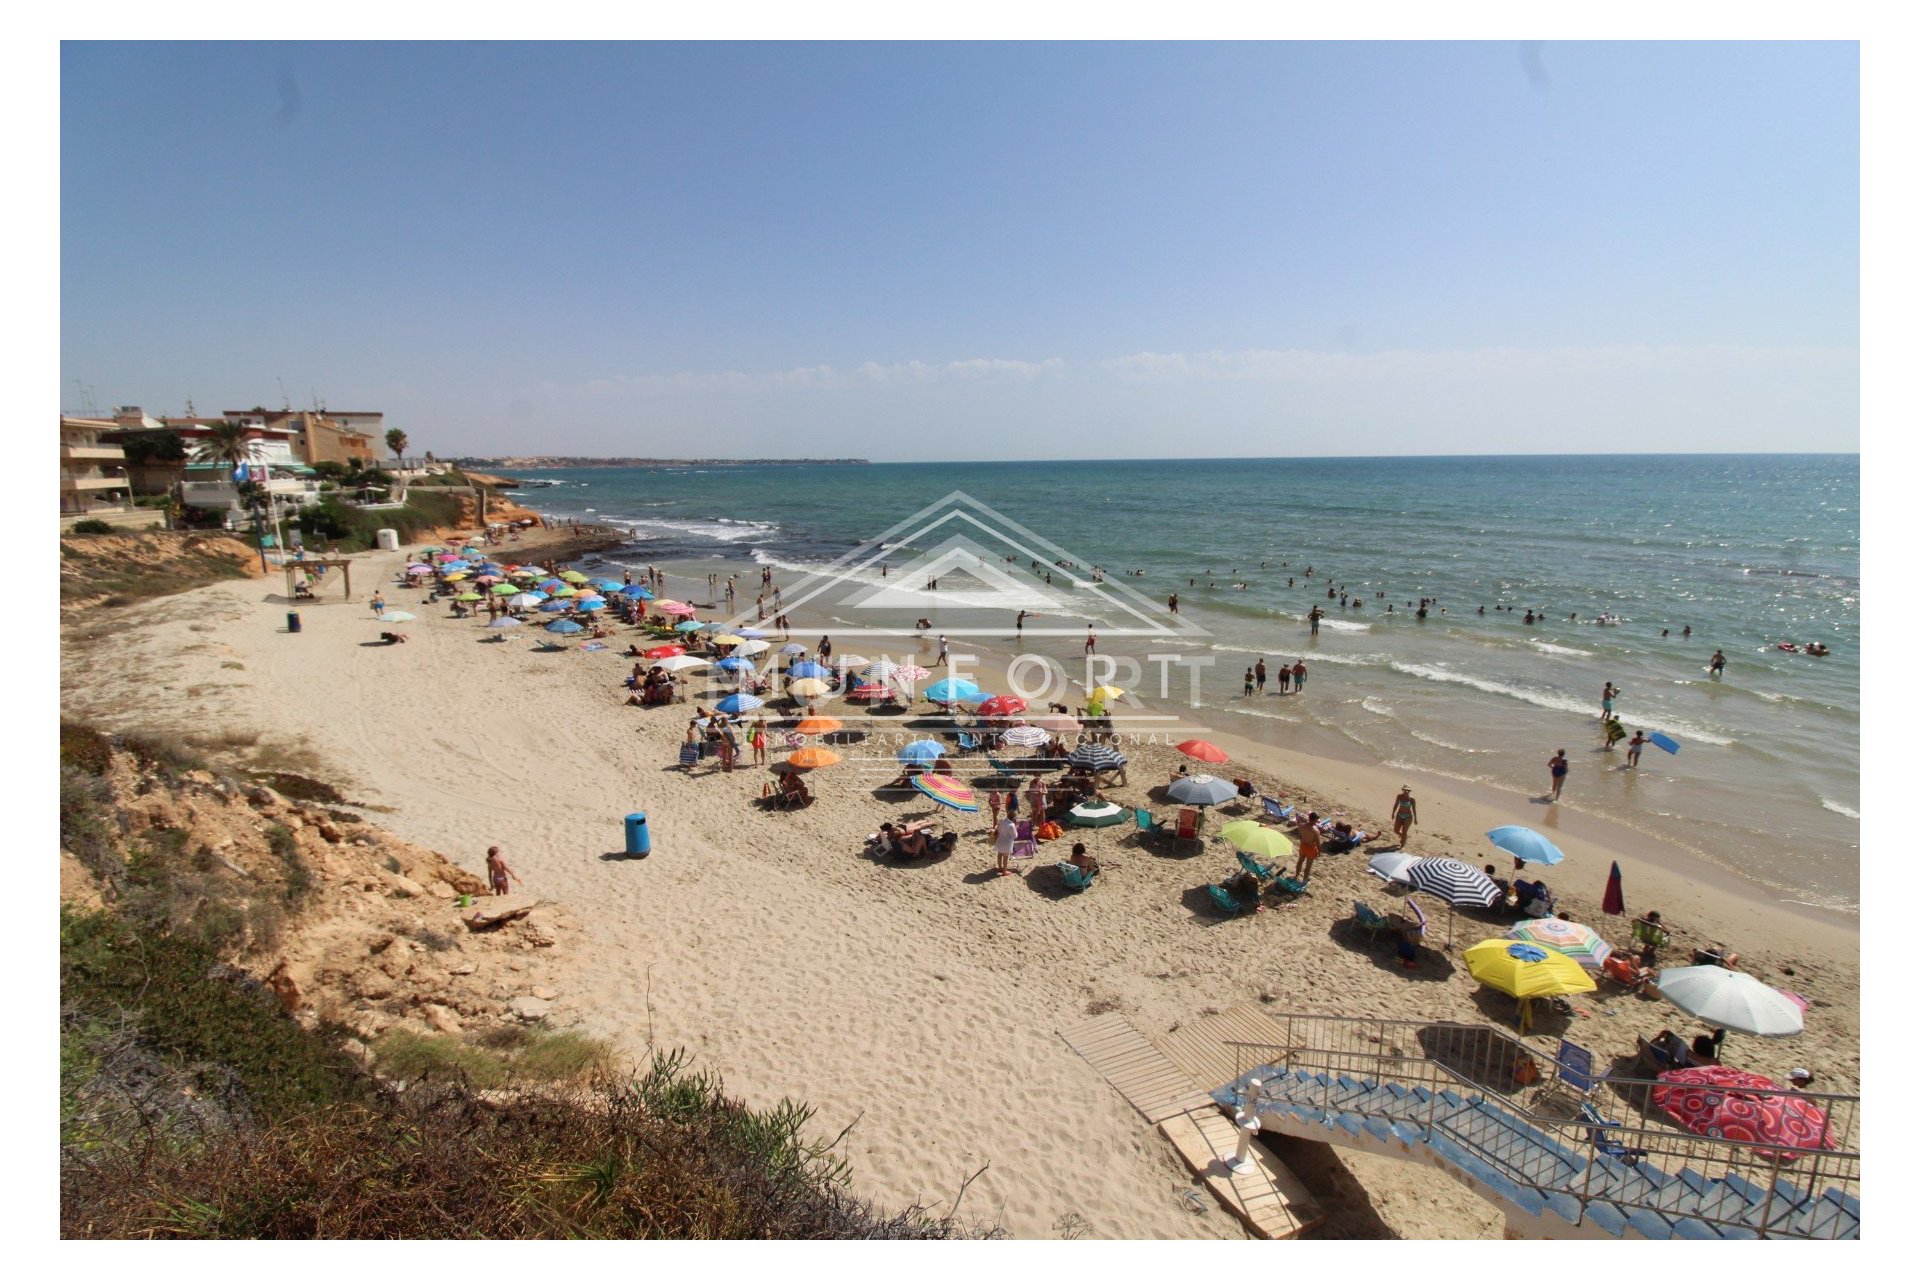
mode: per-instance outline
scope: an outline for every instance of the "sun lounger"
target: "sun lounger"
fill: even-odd
[[[1285,822],[1290,820],[1296,808],[1291,805],[1284,805],[1278,800],[1271,797],[1261,796],[1261,802],[1266,815],[1278,821]]]
[[[1370,939],[1386,934],[1390,935],[1395,932],[1392,922],[1377,912],[1365,903],[1355,900],[1354,905],[1353,922],[1367,933]]]

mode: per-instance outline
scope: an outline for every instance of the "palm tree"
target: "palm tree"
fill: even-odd
[[[385,444],[397,460],[402,459],[408,446],[409,441],[405,432],[398,428],[390,428],[385,433]]]
[[[253,428],[243,423],[224,422],[210,427],[208,438],[196,446],[193,453],[194,460],[200,462],[220,462],[234,468],[252,459]]]

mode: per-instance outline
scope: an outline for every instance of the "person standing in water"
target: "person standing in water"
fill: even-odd
[[[1639,763],[1643,747],[1647,740],[1643,731],[1637,730],[1627,744],[1627,766],[1636,769]]]
[[[1259,658],[1256,663],[1254,669],[1255,684],[1257,692],[1263,693],[1267,677],[1267,669],[1263,658]]]
[[[1557,801],[1561,796],[1562,789],[1570,766],[1565,749],[1558,749],[1549,762],[1549,768],[1551,780],[1551,799]]]
[[[1614,699],[1618,691],[1609,681],[1605,684],[1601,700],[1601,713],[1600,718],[1603,722],[1613,718]]]
[[[1306,673],[1306,668],[1303,660],[1297,660],[1292,669],[1295,690],[1296,694],[1304,692],[1304,684]]]
[[[1727,660],[1722,650],[1716,649],[1709,664],[1709,672],[1716,679],[1723,675]]]

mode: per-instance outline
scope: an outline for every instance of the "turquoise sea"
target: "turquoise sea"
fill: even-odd
[[[1183,615],[1209,634],[1185,642],[1217,656],[1200,688],[1201,716],[1256,738],[1388,764],[1402,764],[1533,795],[1545,790],[1545,758],[1563,746],[1575,764],[1564,800],[1682,844],[1797,901],[1852,910],[1858,902],[1859,718],[1859,464],[1856,455],[1552,457],[1034,462],[590,469],[517,472],[561,483],[524,492],[528,506],[627,528],[633,540],[613,561],[744,571],[742,590],[766,564],[788,585],[958,489],[1158,603],[1177,590]],[[1675,756],[1649,748],[1636,774],[1599,748],[1598,703],[1606,681],[1623,689],[1617,707],[1625,727],[1664,731],[1681,745]],[[1261,657],[1305,660],[1311,673],[1306,696],[1243,698],[1241,672]],[[965,582],[922,595],[937,628],[955,627],[970,603]],[[1096,593],[1084,592],[1061,610],[1107,626],[1121,621]],[[1005,632],[982,640],[1014,643],[1004,591],[992,600]],[[1709,680],[1704,668],[1717,647],[1729,658],[1724,679]],[[1817,640],[1832,650],[1824,659],[1777,648]],[[924,550],[909,539],[886,554],[898,566]],[[1304,620],[1316,603],[1328,612],[1317,637]],[[1422,595],[1438,601],[1422,620],[1411,609]],[[1340,608],[1341,591],[1364,607]]]

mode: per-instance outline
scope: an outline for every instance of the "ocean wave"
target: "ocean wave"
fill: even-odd
[[[1542,641],[1529,641],[1530,645],[1539,652],[1545,654],[1586,657],[1594,656],[1592,652],[1554,644]]]
[[[1444,739],[1426,732],[1409,723],[1392,710],[1383,700],[1377,706],[1375,697],[1368,696],[1359,700],[1362,709],[1372,714],[1392,721],[1415,739],[1452,752],[1468,754],[1494,754],[1494,748],[1476,748]]]
[[[609,518],[609,523],[633,533],[642,540],[659,541],[674,535],[689,536],[720,543],[733,544],[764,538],[778,531],[779,525],[761,521],[738,521],[724,518],[708,521],[689,520],[660,517]]]
[[[1820,799],[1821,807],[1845,817],[1857,821],[1862,817],[1857,810],[1823,795]]]
[[[1301,717],[1247,707],[1228,706],[1224,708],[1234,714],[1298,724],[1304,722]]]
[[[1593,704],[1552,692],[1525,688],[1425,664],[1394,661],[1388,665],[1400,673],[1440,683],[1461,685],[1547,709],[1591,716]],[[1732,746],[1735,740],[1708,729],[1682,722],[1642,716],[1637,717],[1672,735],[1715,746]]]
[[[1320,625],[1324,629],[1347,632],[1366,632],[1371,630],[1371,624],[1330,618],[1323,618]]]
[[[1008,614],[1007,624],[1011,629],[1013,612],[1029,609],[1031,633],[1038,634],[1057,626],[1061,618],[1111,627],[1119,625],[1106,615],[1065,607],[1065,598],[1041,585],[980,589],[944,588],[929,592],[909,583],[901,573],[884,577],[875,569],[835,569],[828,563],[789,560],[758,546],[749,555],[755,563],[811,579],[825,579],[848,583],[852,589],[845,598],[830,601],[823,598],[832,591],[813,592],[809,583],[809,607],[855,607],[929,613],[942,608],[998,611]],[[878,595],[863,605],[855,605],[854,600],[878,592],[895,598],[888,600]],[[795,582],[784,582],[789,597],[795,594]]]

